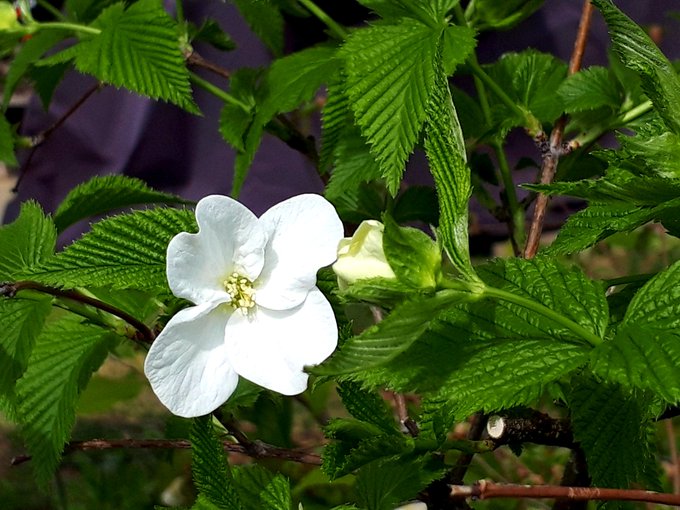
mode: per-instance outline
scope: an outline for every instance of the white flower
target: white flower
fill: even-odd
[[[210,413],[227,400],[236,387],[239,375],[259,385],[286,395],[298,394],[306,389],[308,376],[302,371],[305,365],[318,364],[329,356],[337,345],[337,327],[330,304],[315,285],[317,269],[332,263],[336,258],[338,244],[343,234],[342,224],[332,205],[319,195],[306,194],[294,197],[271,208],[258,219],[249,209],[230,198],[216,195],[203,198],[196,206],[196,217],[199,228],[198,234],[181,233],[172,239],[167,250],[167,278],[173,294],[196,304],[177,313],[168,323],[152,345],[145,362],[145,372],[158,399],[175,414],[186,418]]]
[[[339,287],[343,289],[357,280],[378,277],[392,279],[396,277],[385,257],[382,241],[383,237],[384,225],[376,220],[365,220],[359,226],[352,237],[341,240],[338,249],[338,259],[332,267],[338,278]]]

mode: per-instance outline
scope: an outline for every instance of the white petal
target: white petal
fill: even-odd
[[[318,364],[327,358],[337,347],[337,326],[330,304],[317,288],[313,287],[303,304],[290,310],[276,311],[258,307],[252,316],[247,317],[239,313],[233,313],[227,324],[225,341],[227,346],[230,363],[239,375],[263,387],[287,395],[294,395],[306,390],[308,375],[302,371],[305,365]]]
[[[254,299],[258,304],[272,310],[285,310],[296,306],[303,302],[309,290],[315,285],[317,270],[336,261],[338,244],[343,239],[343,226],[333,206],[320,195],[306,194],[293,197],[271,208],[261,216],[260,221],[270,236],[265,251],[265,264],[256,285],[257,291]]]
[[[224,403],[233,392],[238,382],[238,376],[229,363],[224,338],[226,324],[230,314],[226,304],[215,308],[208,304],[192,307],[182,310],[171,319],[152,345],[146,357],[144,369],[154,391],[160,400],[173,414],[184,417],[192,417],[204,415],[214,410]]]
[[[167,276],[170,288],[175,295],[189,300],[196,304],[211,302],[227,302],[231,299],[224,288],[224,281],[234,270],[253,280],[259,275],[263,264],[263,250],[266,240],[263,230],[254,214],[243,205],[228,197],[213,195],[200,200],[196,209],[196,216],[199,227],[198,234],[182,233],[174,237],[169,244],[167,252]]]

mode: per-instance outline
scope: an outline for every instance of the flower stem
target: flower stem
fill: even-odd
[[[42,22],[31,25],[31,30],[35,32],[43,30],[65,30],[92,35],[97,35],[101,34],[101,30],[90,26],[67,22]]]
[[[320,8],[311,0],[299,0],[299,3],[303,5],[307,10],[325,24],[336,37],[343,40],[347,37],[348,33],[341,25],[336,22],[324,11]]]
[[[649,100],[637,105],[622,113],[605,126],[596,130],[588,131],[577,137],[571,141],[579,147],[588,145],[598,139],[605,133],[618,127],[624,126],[652,110],[654,105]]]

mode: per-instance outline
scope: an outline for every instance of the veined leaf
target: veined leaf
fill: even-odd
[[[77,316],[67,315],[58,321],[48,324],[38,338],[28,361],[28,368],[16,385],[18,412],[26,445],[34,460],[32,464],[41,483],[46,483],[58,464],[64,444],[68,439],[74,422],[77,397],[87,383],[91,375],[102,363],[117,337],[106,331],[92,325],[82,324]]]
[[[673,66],[649,37],[644,30],[625,15],[609,0],[593,0],[593,4],[599,9],[607,23],[614,51],[619,55],[624,65],[638,73],[642,81],[642,87],[671,131],[680,135],[680,81]]]
[[[348,125],[351,121],[351,116],[347,97],[342,89],[342,84],[339,76],[335,79],[329,81],[327,88],[327,96],[322,113],[322,122],[321,145],[319,157],[319,169],[323,172],[327,171],[334,162],[337,148]]]
[[[71,288],[79,286],[110,287],[117,289],[135,288],[140,290],[166,288],[165,263],[167,245],[172,237],[181,232],[196,230],[193,211],[159,208],[151,210],[140,211],[107,219],[93,225],[92,231],[86,234],[47,263],[29,273],[29,277],[48,284]]]
[[[7,398],[13,397],[15,381],[26,371],[27,362],[36,338],[42,329],[45,320],[51,309],[51,302],[49,298],[26,299],[18,297],[12,298],[0,298],[0,328],[3,332],[0,336],[0,384],[0,395]]]
[[[241,466],[234,469],[234,479],[241,502],[243,510],[291,510],[292,504],[290,485],[287,479],[280,473],[276,474],[259,465],[251,465],[249,466]]]
[[[423,23],[429,25],[441,24],[447,12],[457,4],[459,0],[424,0],[417,2],[413,2],[409,0],[358,0],[361,4],[377,13],[383,18],[389,19],[412,18],[418,20]]]
[[[65,7],[67,12],[72,19],[80,23],[89,22],[95,19],[101,12],[105,8],[116,2],[116,0],[65,0]]]
[[[142,180],[121,175],[112,175],[108,176],[97,176],[84,183],[79,185],[72,189],[58,208],[54,215],[55,226],[59,232],[80,220],[110,211],[115,209],[133,205],[153,203],[162,204],[186,204],[190,202],[175,195],[154,190],[145,184]]]
[[[636,294],[628,308],[623,323],[631,325],[642,326],[649,328],[667,330],[674,330],[680,328],[680,262],[676,262],[667,269],[659,273],[642,287]]]
[[[262,69],[241,68],[233,73],[230,80],[230,94],[244,104],[248,106],[247,110],[238,105],[230,103],[225,103],[220,113],[219,128],[222,137],[233,147],[240,152],[246,151],[246,137],[254,120],[256,100],[255,95],[258,86],[258,82],[262,75]]]
[[[16,280],[19,273],[28,272],[33,268],[44,262],[53,255],[56,241],[56,231],[51,220],[45,216],[39,205],[31,201],[22,204],[19,216],[13,223],[0,228],[0,281]]]
[[[391,410],[386,404],[385,400],[376,393],[363,389],[355,383],[347,381],[339,384],[337,391],[345,407],[351,415],[359,420],[372,424],[380,428],[383,432],[390,433],[399,433],[395,425],[395,421]]]
[[[607,107],[616,111],[620,109],[624,99],[622,90],[617,82],[612,78],[612,74],[607,68],[599,66],[593,66],[567,77],[560,85],[557,91],[564,104],[565,112],[570,113],[592,110],[603,107]]]
[[[470,260],[468,230],[468,204],[471,194],[470,172],[466,162],[465,143],[446,78],[437,65],[434,90],[428,105],[428,119],[425,131],[425,149],[439,197],[440,221],[437,232],[441,238],[443,246],[456,269],[468,280],[478,280]]]
[[[347,128],[338,141],[335,151],[335,163],[325,193],[326,197],[331,201],[341,198],[350,190],[357,190],[363,184],[381,178],[381,169],[370,152],[369,147],[356,128]]]
[[[680,333],[676,330],[657,329],[647,324],[639,325],[625,319],[613,339],[599,346],[592,351],[591,364],[593,372],[607,381],[617,382],[626,387],[652,391],[670,404],[676,404],[680,399]]]
[[[653,438],[652,422],[645,409],[643,396],[625,392],[618,386],[599,382],[589,379],[583,379],[574,385],[568,397],[574,435],[581,445],[586,455],[588,470],[594,486],[606,487],[631,488],[632,483],[640,483],[649,490],[659,490],[658,470],[652,450]]]
[[[12,132],[12,128],[7,119],[4,115],[0,115],[0,162],[3,162],[11,166],[17,166],[18,164],[14,151],[15,141],[14,133]]]
[[[387,260],[398,280],[415,289],[427,288],[434,289],[441,274],[441,252],[437,243],[422,231],[412,227],[401,227],[386,213],[383,218],[385,226],[383,240],[383,246]]]
[[[212,417],[209,415],[194,419],[191,432],[192,454],[192,470],[193,478],[201,496],[221,510],[241,510],[242,506],[236,492],[233,479],[229,465],[221,443],[218,439],[213,428]]]
[[[200,113],[192,98],[189,77],[179,45],[178,35],[175,24],[162,7],[159,0],[139,0],[126,8],[124,3],[120,2],[105,9],[92,24],[93,28],[101,30],[100,34],[85,38],[76,46],[75,65],[79,71],[92,75],[103,82],[129,89],[142,95],[171,102],[193,113]]]
[[[426,116],[426,108],[434,83],[434,65],[442,29],[435,29],[414,20],[405,18],[396,24],[378,24],[356,31],[349,36],[341,51],[347,76],[346,91],[358,125],[371,146],[371,150],[380,165],[391,193],[395,195],[402,177],[405,163],[415,144]]]
[[[463,63],[474,49],[476,45],[475,32],[472,28],[455,25],[451,25],[446,28],[443,33],[442,46],[442,61],[444,72],[447,76],[453,74],[457,66]]]
[[[423,334],[442,311],[456,303],[471,297],[470,293],[459,291],[441,291],[433,296],[407,302],[397,307],[383,320],[357,336],[349,339],[326,361],[320,365],[307,368],[311,373],[322,375],[333,375],[355,373],[386,362],[405,350]]]

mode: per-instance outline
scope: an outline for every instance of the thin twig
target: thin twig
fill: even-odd
[[[409,416],[406,404],[406,400],[403,394],[395,392],[393,395],[397,412],[398,419],[412,437],[417,437],[419,433],[419,428],[415,421]]]
[[[12,298],[19,292],[25,290],[32,290],[57,297],[64,298],[79,302],[93,307],[111,314],[123,320],[136,329],[139,335],[131,339],[146,344],[151,344],[155,338],[155,334],[146,324],[124,311],[109,304],[75,290],[66,290],[48,286],[34,281],[25,281],[0,283],[0,297]]]
[[[53,133],[57,129],[70,117],[93,95],[104,87],[103,83],[99,82],[84,93],[68,110],[49,127],[45,130],[32,138],[32,148],[19,174],[17,182],[12,191],[17,194],[20,185],[29,168],[35,154],[38,149]]]
[[[667,432],[669,450],[671,459],[672,469],[673,493],[676,494],[680,494],[680,461],[678,455],[674,428],[672,420],[666,420],[666,434]]]
[[[73,441],[67,444],[64,450],[64,454],[80,451],[122,449],[191,449],[191,443],[187,440],[172,440],[150,439],[139,440],[135,439],[109,440],[105,439],[93,439],[84,441]],[[305,464],[321,465],[321,459],[319,455],[299,450],[286,449],[260,442],[261,450],[256,457],[245,446],[227,441],[222,441],[225,451],[243,454],[259,458],[274,458],[292,461]],[[11,465],[16,466],[32,460],[30,455],[15,456],[11,461]]]
[[[193,51],[186,56],[186,60],[187,64],[191,65],[208,70],[219,76],[220,76],[228,80],[231,78],[231,73],[226,69],[212,62],[205,59],[199,54],[195,51]]]
[[[551,134],[548,147],[544,151],[540,180],[540,184],[549,184],[553,181],[556,171],[559,158],[564,154],[567,148],[563,147],[562,139],[567,121],[566,115],[562,115],[556,122]],[[569,65],[568,75],[575,74],[580,69],[587,39],[593,10],[590,0],[584,0],[583,8],[577,35]],[[531,224],[524,252],[524,257],[529,259],[534,257],[538,249],[549,199],[547,195],[539,194],[536,201]],[[546,140],[539,139],[543,144]]]
[[[667,505],[680,505],[680,495],[660,493],[642,490],[574,487],[550,486],[537,486],[506,484],[498,484],[482,480],[470,486],[460,485],[451,485],[450,490],[451,499],[473,498],[482,499],[501,498],[566,499],[580,501],[589,501],[593,500],[604,501],[632,501],[649,502]]]

